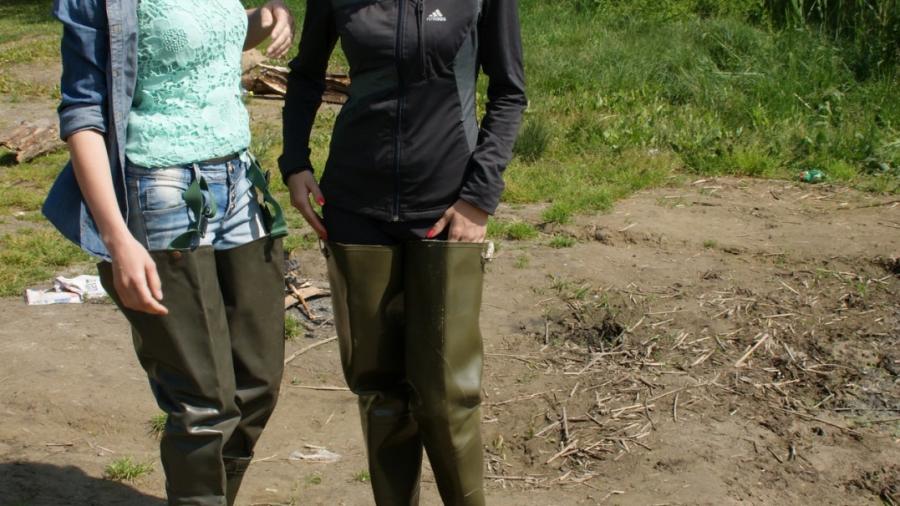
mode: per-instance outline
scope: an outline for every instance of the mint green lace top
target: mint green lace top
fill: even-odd
[[[144,167],[165,167],[220,157],[248,148],[250,140],[249,118],[241,98],[241,55],[247,29],[247,15],[239,0],[140,0],[138,11],[139,36],[136,92],[128,120],[126,155],[131,162]]]

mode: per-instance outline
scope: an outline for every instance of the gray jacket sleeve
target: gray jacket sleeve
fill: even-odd
[[[523,113],[527,105],[522,48],[517,0],[485,0],[483,13],[479,22],[479,59],[481,68],[488,78],[486,113],[482,120],[476,147],[468,165],[466,178],[460,194],[460,198],[491,214],[496,211],[504,186],[502,174],[512,157],[512,149],[517,137]]]

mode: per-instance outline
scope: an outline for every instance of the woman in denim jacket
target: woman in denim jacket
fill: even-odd
[[[103,260],[98,266],[104,285],[132,324],[134,345],[159,407],[169,415],[160,445],[169,505],[232,505],[255,445],[275,405],[283,368],[283,261],[280,237],[285,231],[281,210],[268,193],[266,178],[247,151],[250,139],[248,117],[240,95],[240,53],[270,37],[269,56],[283,56],[293,39],[293,19],[281,0],[272,0],[261,8],[245,10],[237,0],[54,0],[54,14],[63,24],[60,130],[72,157],[53,187],[44,206],[44,214],[67,237]]]

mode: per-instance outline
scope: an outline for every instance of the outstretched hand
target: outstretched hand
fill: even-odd
[[[449,226],[448,240],[459,242],[484,242],[489,214],[477,207],[463,200],[458,200],[454,205],[447,209],[443,215],[428,232],[427,238],[434,238],[440,234]]]

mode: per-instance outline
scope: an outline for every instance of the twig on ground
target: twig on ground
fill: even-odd
[[[301,355],[315,348],[334,341],[338,339],[337,335],[332,337],[309,345],[294,353],[284,360],[284,365],[286,365]]]
[[[746,361],[763,343],[769,339],[769,334],[767,333],[762,335],[755,344],[750,347],[744,354],[742,357],[735,362],[734,367],[738,368],[742,367]],[[756,336],[759,337],[759,335]]]
[[[295,388],[308,390],[327,391],[350,391],[350,389],[346,387],[335,386],[325,385],[320,386],[308,385],[288,385],[292,388]]]

